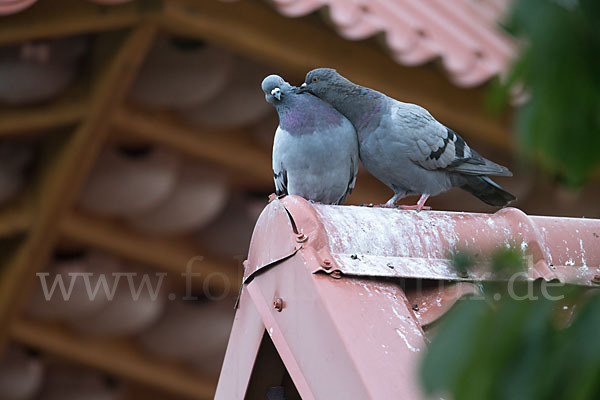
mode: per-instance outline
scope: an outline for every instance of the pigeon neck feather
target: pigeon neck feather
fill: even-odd
[[[360,86],[346,80],[341,80],[332,84],[326,95],[322,97],[350,120],[359,133],[369,132],[374,129],[379,125],[386,103],[386,96],[379,92],[372,89]]]
[[[300,135],[309,134],[333,126],[340,126],[343,116],[331,106],[314,96],[308,93],[303,94],[294,94],[287,96],[287,98],[276,106],[280,121],[280,127],[292,135]]]

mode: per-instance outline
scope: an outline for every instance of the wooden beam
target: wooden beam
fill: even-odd
[[[59,357],[69,361],[78,363],[107,372],[128,380],[171,392],[192,399],[212,399],[216,388],[216,382],[191,373],[188,369],[180,365],[157,360],[146,355],[139,350],[134,343],[126,339],[105,339],[89,337],[72,333],[60,326],[54,324],[35,322],[23,319],[16,319],[9,330],[11,338],[25,345]]]
[[[0,211],[0,238],[5,238],[24,233],[30,228],[32,221],[31,203],[29,198],[23,198],[2,207]]]
[[[113,123],[115,127],[122,131],[130,133],[139,138],[150,142],[167,146],[196,159],[204,160],[218,165],[231,172],[244,175],[244,179],[251,180],[259,188],[273,188],[273,173],[271,167],[271,156],[255,144],[249,133],[241,129],[222,131],[189,127],[182,124],[160,118],[148,113],[143,113],[130,110],[118,110],[113,117]]]
[[[287,19],[262,2],[251,0],[228,2],[209,0],[198,2],[187,0],[170,0],[165,5],[164,17],[160,24],[171,33],[206,39],[261,61],[288,69],[290,73],[304,76],[309,69],[322,66],[334,67],[350,79],[363,85],[377,89],[399,100],[416,103],[429,109],[436,118],[466,136],[479,138],[508,151],[513,149],[510,117],[495,118],[485,113],[484,108],[486,92],[485,87],[470,89],[456,87],[433,65],[406,67],[395,63],[374,40],[364,41],[350,41],[343,39],[319,20],[308,18]]]
[[[0,109],[0,136],[12,136],[24,133],[37,132],[42,132],[46,130],[74,125],[82,121],[86,115],[89,105],[88,99],[82,90],[81,91],[49,104],[30,106],[4,108]]]
[[[130,260],[155,267],[168,272],[174,272],[176,279],[181,280],[180,274],[185,273],[189,263],[192,272],[203,274],[200,278],[213,277],[218,273],[219,279],[209,279],[210,287],[220,293],[224,290],[229,290],[231,295],[237,294],[237,289],[241,283],[243,272],[237,269],[233,262],[228,263],[215,261],[205,256],[201,250],[190,240],[186,240],[179,237],[174,238],[147,236],[129,231],[116,221],[112,221],[105,218],[97,218],[75,213],[70,213],[61,220],[60,231],[68,240],[106,251]]]
[[[89,172],[107,134],[109,124],[107,116],[119,106],[126,95],[130,85],[135,76],[156,33],[156,27],[149,24],[143,24],[128,34],[98,81],[92,96],[90,109],[86,119],[79,126],[47,166],[32,216],[34,222],[26,239],[11,261],[3,269],[0,281],[0,347],[5,344],[6,330],[15,314],[19,311],[26,300],[34,281],[35,273],[43,267],[58,238],[57,226],[68,209],[75,201],[80,188]]]
[[[0,32],[0,45],[15,43],[36,39],[49,38],[114,30],[130,27],[140,22],[145,11],[142,5],[143,1],[138,1],[117,5],[106,6],[79,0],[40,0],[29,8],[19,13],[8,16],[2,16],[2,28]]]

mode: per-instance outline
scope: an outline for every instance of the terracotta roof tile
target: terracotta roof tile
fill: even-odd
[[[516,46],[513,39],[499,28],[497,21],[503,17],[509,4],[509,0],[459,0],[451,2],[440,0],[355,0],[351,1],[339,0],[272,0],[273,4],[281,14],[290,17],[300,17],[318,10],[323,10],[341,36],[351,40],[365,39],[381,32],[385,33],[385,42],[393,58],[398,62],[405,65],[416,65],[425,63],[439,57],[454,83],[461,86],[474,86],[482,83],[505,70],[515,53]]]
[[[283,15],[289,17],[300,17],[321,10],[342,37],[352,40],[366,39],[380,33],[385,33],[385,44],[394,60],[404,65],[419,65],[439,58],[455,84],[467,87],[479,85],[506,69],[515,53],[516,45],[512,37],[500,29],[497,23],[506,13],[511,0],[457,0],[450,2],[443,0],[271,0],[274,7]],[[0,0],[0,15],[16,13],[32,5],[37,0]],[[104,4],[119,4],[130,0],[89,0]]]

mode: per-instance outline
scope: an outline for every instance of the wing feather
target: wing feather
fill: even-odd
[[[444,169],[449,171],[472,175],[500,175],[507,176],[511,175],[510,171],[506,168],[482,157],[468,146],[466,142],[454,131],[435,120],[428,111],[419,106],[412,104],[397,102],[393,116],[393,120],[402,139],[411,142],[407,147],[410,153],[409,158],[414,162],[425,169],[434,170]]]
[[[274,171],[275,192],[277,196],[281,196],[286,195],[288,194],[287,181],[287,172],[285,169],[281,169],[278,173]]]

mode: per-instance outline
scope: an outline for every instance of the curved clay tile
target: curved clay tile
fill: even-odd
[[[510,36],[500,29],[498,22],[506,13],[511,0],[459,0],[452,2],[441,0],[356,0],[352,1],[338,0],[272,0],[273,4],[282,15],[290,17],[300,17],[318,10],[323,12],[339,34],[346,39],[355,40],[365,39],[381,32],[385,33],[385,42],[393,59],[404,65],[418,65],[439,58],[455,84],[462,86],[475,86],[502,72],[507,67],[515,52],[515,44]]]
[[[182,167],[174,188],[169,196],[155,207],[142,214],[129,218],[129,222],[135,229],[149,234],[164,235],[184,234],[190,231],[200,229],[212,221],[221,211],[225,205],[228,195],[227,185],[223,176],[204,165],[191,164]]]
[[[17,13],[29,7],[38,0],[0,0],[0,15],[8,15],[12,14]]]
[[[235,62],[235,67],[229,81],[217,96],[210,100],[187,107],[182,107],[177,111],[185,122],[193,126],[223,129],[239,127],[260,121],[264,116],[270,113],[272,108],[266,101],[258,83],[271,71],[269,67],[244,58],[238,57]]]
[[[117,216],[130,217],[143,214],[156,207],[168,198],[173,191],[176,185],[181,163],[179,155],[167,149],[148,146],[122,146],[106,148],[101,152],[91,173],[81,193],[79,204],[81,208],[96,214],[106,216]]]
[[[43,40],[28,42],[0,48],[0,90],[0,103],[18,105],[36,103],[52,99],[64,92],[73,82],[77,78],[80,61],[88,49],[89,42],[86,37],[78,36],[66,38]]]
[[[153,45],[131,89],[131,98],[136,102],[146,107],[161,108],[172,108],[189,107],[209,100],[216,96],[227,83],[234,68],[234,58],[232,54],[225,50],[200,41],[188,40],[165,36],[160,36]]]
[[[43,383],[45,371],[45,366],[41,358],[33,354],[23,347],[11,344],[4,352],[0,360],[0,398],[10,400],[33,399]]]

